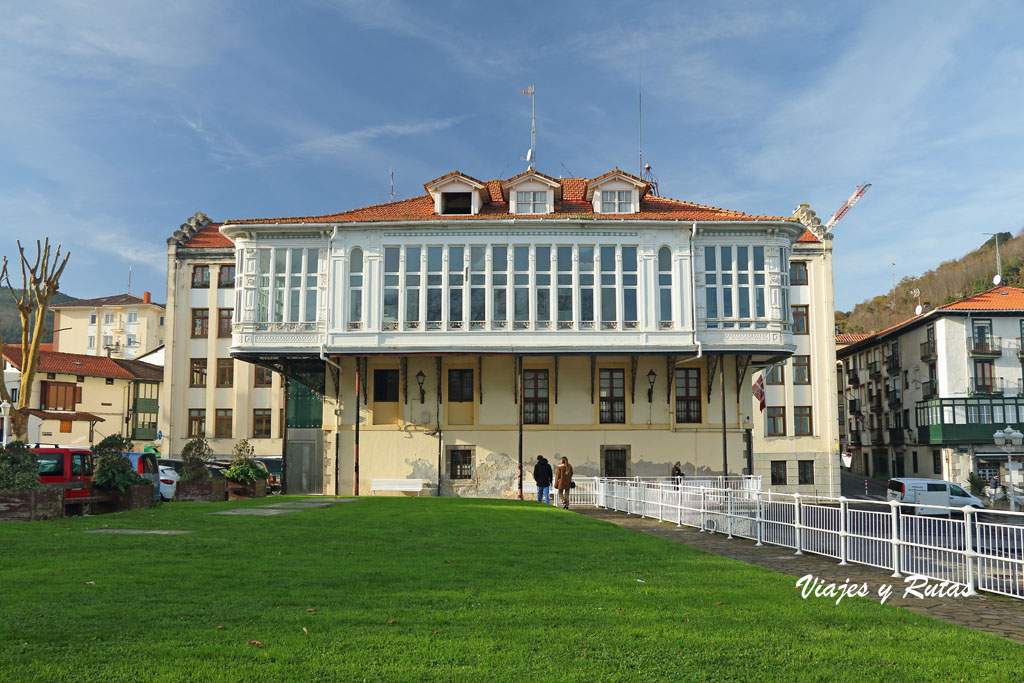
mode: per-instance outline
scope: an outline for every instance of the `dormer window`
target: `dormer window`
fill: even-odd
[[[442,209],[441,213],[444,215],[468,215],[472,213],[472,194],[469,192],[442,192]]]
[[[544,214],[548,213],[547,202],[547,191],[522,191],[516,193],[516,214]]]
[[[632,191],[628,190],[623,191],[609,190],[605,190],[601,192],[601,213],[632,213]]]

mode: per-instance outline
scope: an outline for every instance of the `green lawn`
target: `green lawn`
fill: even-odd
[[[1019,677],[1024,646],[863,599],[846,599],[838,606],[826,600],[802,600],[792,578],[550,507],[512,501],[417,498],[374,498],[274,517],[208,515],[212,510],[267,503],[171,504],[149,511],[44,522],[0,524],[0,680],[146,680],[549,679],[758,679],[956,680]],[[196,533],[178,536],[85,534],[85,529],[102,528],[191,529]]]

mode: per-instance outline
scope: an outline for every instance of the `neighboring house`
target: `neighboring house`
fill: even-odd
[[[32,389],[31,416],[39,421],[30,420],[29,438],[31,442],[58,443],[66,445],[89,446],[112,434],[127,436],[139,447],[157,439],[157,419],[163,369],[140,361],[41,350]],[[3,351],[5,366],[20,373],[22,359],[21,346],[5,345]]]
[[[848,432],[848,398],[845,392],[846,386],[846,379],[843,362],[837,359],[835,364],[836,382],[835,380],[837,407],[837,433],[840,444],[841,455],[845,458],[852,455],[848,448],[849,443]],[[864,340],[872,335],[864,333],[835,333],[835,346],[837,354],[843,349],[852,344]]]
[[[196,239],[224,248],[222,264],[237,263],[236,289],[215,306],[236,305],[230,355],[284,372],[290,385],[314,389],[315,396],[288,400],[287,477],[291,492],[368,493],[376,478],[420,478],[441,495],[508,496],[515,494],[520,457],[527,481],[538,453],[554,462],[567,456],[578,475],[666,476],[677,459],[689,475],[740,474],[747,465],[745,435],[749,413],[751,372],[794,353],[788,281],[790,252],[805,228],[794,219],[752,215],[654,196],[648,183],[617,169],[595,178],[556,179],[531,170],[504,181],[481,181],[456,171],[426,183],[423,196],[324,216],[227,221],[219,228],[235,248],[205,219],[176,238],[170,265],[187,278],[186,254]]]
[[[166,324],[168,343],[153,361],[164,366],[164,383],[168,389],[161,407],[160,427],[165,437],[162,453],[176,455],[190,438],[198,435],[208,439],[217,456],[228,457],[238,439],[249,438],[257,455],[281,455],[284,399],[281,376],[267,368],[231,358],[230,354],[232,314],[236,304],[235,250],[231,242],[202,213],[196,213],[168,241],[168,268]]]
[[[753,421],[754,473],[761,474],[773,490],[835,496],[840,494],[836,396],[832,234],[812,225],[793,245],[788,271],[794,352],[791,357],[765,369],[761,374],[764,382],[765,411],[761,412],[756,396],[749,414],[759,417]]]
[[[80,300],[49,306],[54,312],[54,349],[61,352],[129,359],[133,359],[164,343],[164,307],[151,301],[150,292],[143,292],[142,298],[129,294],[123,294],[87,300]]]
[[[844,367],[848,438],[843,447],[853,453],[853,472],[884,479],[893,476],[914,476],[950,480],[966,485],[968,473],[975,472],[984,478],[1005,472],[1006,453],[994,445],[993,432],[1008,426],[1024,430],[1024,392],[1021,338],[1024,331],[1024,289],[1002,286],[931,310],[839,349],[837,356]]]

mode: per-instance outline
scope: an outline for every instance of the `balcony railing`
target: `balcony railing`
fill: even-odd
[[[860,384],[859,371],[857,368],[851,368],[847,373],[848,382],[851,386],[855,386]]]
[[[937,380],[931,379],[926,381],[922,382],[923,399],[935,398],[938,394]]]
[[[880,370],[880,365],[878,361],[872,361],[867,364],[869,375],[872,378],[880,377],[881,373]]]
[[[860,414],[861,410],[861,401],[858,399],[848,399],[847,403],[849,412],[852,414]]]
[[[1017,353],[1018,359],[1024,362],[1024,338],[1018,336],[1017,341],[1017,345],[1018,349]]]
[[[890,375],[899,373],[900,369],[900,363],[899,356],[895,354],[892,354],[885,358],[885,367],[886,373]]]
[[[893,445],[900,445],[905,443],[905,430],[902,428],[889,428],[888,431],[889,443]]]
[[[890,407],[897,407],[902,405],[902,392],[898,389],[892,389],[887,392],[887,402]]]
[[[874,428],[870,430],[871,444],[884,444],[883,435],[883,430],[880,428]]]
[[[849,444],[858,446],[862,445],[862,438],[860,434],[860,431],[855,429],[849,435]]]
[[[882,406],[882,392],[877,393],[869,395],[869,405],[871,410],[876,411],[881,410]]]
[[[936,343],[934,339],[923,341],[920,346],[921,358],[922,361],[926,361],[935,360],[937,357]]]
[[[997,378],[970,378],[969,394],[1002,394],[1004,385],[1003,378],[995,377]]]
[[[1002,356],[1002,342],[1001,337],[988,335],[983,336],[973,336],[968,338],[968,352],[971,357],[996,358]]]

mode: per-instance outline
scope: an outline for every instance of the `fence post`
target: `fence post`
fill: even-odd
[[[733,506],[732,489],[725,489],[726,497],[726,503],[728,526],[728,534],[727,538],[731,540],[733,537]]]
[[[848,565],[847,557],[848,533],[847,515],[848,511],[848,499],[841,495],[839,498],[840,505],[839,510],[840,515],[839,524],[840,560],[839,566],[844,566]]]
[[[795,555],[802,555],[802,545],[801,522],[802,513],[800,499],[801,495],[798,493],[794,493],[794,523],[796,546]]]
[[[700,521],[700,530],[705,532],[705,521],[706,513],[705,497],[706,491],[705,486],[702,485],[700,490],[701,496]]]
[[[976,554],[974,550],[973,535],[973,528],[975,517],[975,510],[970,506],[964,506],[965,542],[964,554],[967,571],[967,595],[973,596],[977,594],[975,583],[975,560]]]
[[[677,523],[677,527],[681,527],[682,513],[683,489],[682,483],[681,482],[677,484],[678,496]]]
[[[763,539],[762,528],[763,519],[762,502],[762,492],[758,490],[755,494],[756,511],[755,515],[756,521],[756,533],[757,539],[756,546],[763,546],[762,537]]]
[[[898,501],[889,501],[891,508],[892,539],[893,572],[892,577],[897,578],[902,576],[899,570],[899,547],[900,543],[899,534],[899,516],[900,510]]]

